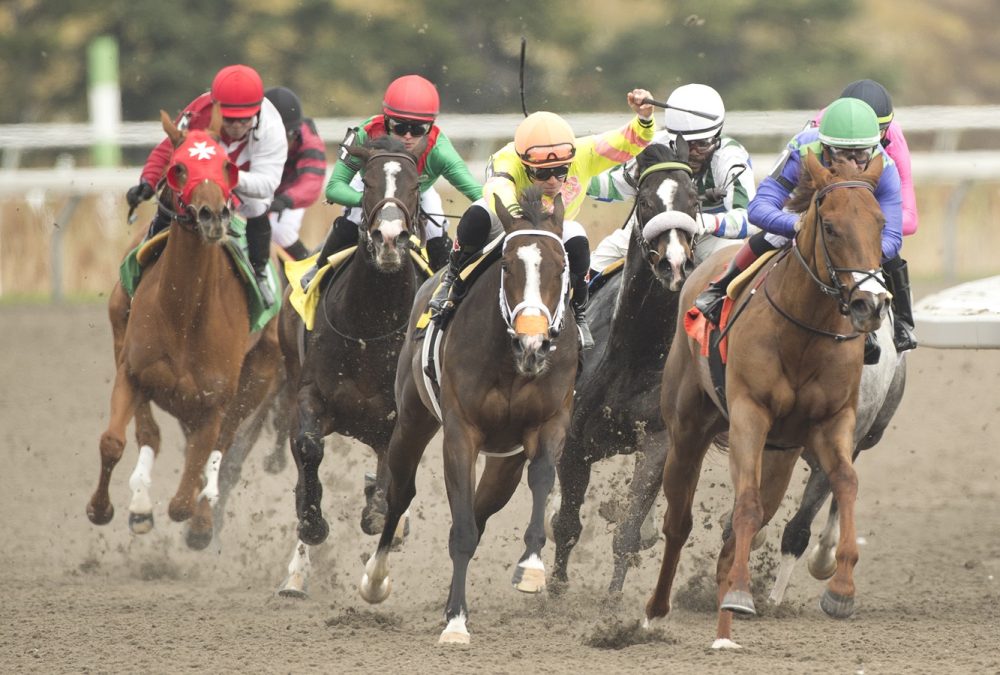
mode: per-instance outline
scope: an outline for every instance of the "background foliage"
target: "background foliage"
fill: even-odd
[[[0,8],[0,123],[87,120],[86,46],[96,35],[113,35],[119,42],[124,120],[154,120],[160,107],[175,112],[208,87],[217,69],[231,63],[250,63],[262,73],[266,85],[283,84],[299,91],[311,116],[365,115],[374,110],[388,81],[407,72],[421,73],[439,85],[445,112],[518,112],[518,60],[520,36],[528,38],[527,107],[564,112],[618,110],[626,89],[642,85],[662,97],[681,82],[702,81],[719,88],[731,109],[813,108],[826,104],[849,80],[872,76],[888,86],[900,105],[988,103],[1000,99],[1000,78],[994,77],[1000,46],[993,38],[1000,22],[994,3],[975,0],[634,0],[624,3],[590,0],[493,0],[483,3],[453,0],[178,0],[7,0]]]

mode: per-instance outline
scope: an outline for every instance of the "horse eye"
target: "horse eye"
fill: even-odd
[[[826,234],[832,236],[838,236],[837,232],[830,221],[824,220],[823,223],[823,227]]]

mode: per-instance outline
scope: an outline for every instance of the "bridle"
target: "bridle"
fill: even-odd
[[[812,201],[812,210],[815,227],[819,230],[820,246],[823,256],[823,263],[830,280],[829,284],[822,280],[815,269],[804,257],[798,245],[798,235],[792,239],[791,249],[795,257],[823,294],[837,299],[839,313],[846,317],[850,312],[850,301],[862,285],[870,280],[875,280],[885,289],[885,282],[880,278],[881,266],[873,270],[835,266],[830,256],[825,231],[820,221],[819,209],[823,198],[835,189],[862,188],[874,194],[875,190],[868,182],[857,180],[846,180],[831,183],[816,191]],[[856,338],[864,333],[856,332],[848,334],[841,334],[810,326],[790,315],[777,304],[769,292],[768,285],[769,278],[765,278],[763,286],[765,295],[771,305],[779,314],[792,323],[810,332],[832,338],[839,342]],[[849,286],[840,282],[839,273],[851,273],[855,283]]]
[[[401,200],[395,197],[383,197],[369,210],[362,201],[362,217],[359,226],[359,241],[363,242],[369,253],[374,253],[374,242],[371,236],[370,227],[382,210],[391,205],[399,209],[403,215],[405,229],[407,233],[412,231],[414,223],[414,212]],[[366,163],[366,167],[373,159],[388,160],[395,159],[405,161],[417,168],[416,159],[408,153],[388,152],[381,152],[374,155]]]
[[[557,241],[563,256],[563,266],[561,278],[561,289],[559,301],[554,313],[543,302],[534,303],[523,300],[514,307],[510,307],[505,293],[504,276],[502,272],[500,276],[499,297],[500,310],[506,324],[508,334],[511,338],[515,338],[516,334],[513,324],[518,315],[528,308],[537,310],[545,316],[548,323],[548,335],[550,339],[557,338],[561,330],[565,316],[565,308],[569,290],[569,267],[566,253],[561,236],[548,231],[537,229],[526,229],[509,232],[504,239],[501,257],[505,255],[509,244],[514,238],[521,236],[538,236],[551,238]]]
[[[650,176],[657,173],[673,171],[682,171],[693,177],[693,171],[688,164],[677,161],[667,161],[654,164],[648,167],[639,175],[638,179],[633,179],[627,171],[623,174],[627,183],[636,190],[636,197],[626,221],[627,224],[635,215],[633,233],[641,249],[644,256],[650,265],[655,266],[662,257],[658,250],[653,249],[649,241],[642,235],[645,224],[642,220],[638,211],[639,193],[644,183]],[[670,205],[664,205],[669,209]]]

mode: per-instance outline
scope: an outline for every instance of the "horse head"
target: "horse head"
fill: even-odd
[[[663,286],[671,291],[678,291],[694,267],[693,250],[693,239],[698,230],[697,224],[698,200],[691,169],[687,163],[689,146],[679,134],[672,147],[659,143],[648,146],[637,158],[634,173],[626,177],[636,186],[633,235],[653,273]]]
[[[880,275],[882,254],[881,237],[885,219],[874,193],[883,168],[882,154],[875,156],[863,172],[850,162],[837,161],[828,170],[810,150],[804,162],[808,178],[790,199],[788,209],[805,213],[800,220],[794,244],[796,254],[822,292],[837,299],[840,313],[850,317],[854,329],[861,333],[877,330],[888,308],[887,289]]]
[[[207,130],[181,130],[175,126],[165,111],[161,111],[162,125],[175,148],[166,172],[166,182],[173,199],[160,197],[162,208],[172,203],[174,219],[181,225],[197,233],[208,242],[215,243],[222,241],[226,234],[231,217],[231,195],[239,180],[239,169],[231,162],[219,139],[222,121],[219,105],[215,103],[210,124]]]
[[[411,234],[415,230],[422,241],[424,234],[417,218],[420,196],[417,156],[406,151],[402,142],[389,136],[369,140],[364,146],[344,146],[347,153],[361,160],[364,186],[362,201],[362,221],[359,234],[359,243],[365,247],[377,268],[386,273],[397,272],[402,266],[409,251]],[[419,154],[424,146],[420,144],[413,151]]]
[[[562,240],[564,208],[561,197],[556,195],[551,215],[544,212],[540,188],[528,188],[520,199],[521,213],[514,216],[504,207],[499,197],[495,197],[495,210],[506,232],[501,259],[500,306],[511,338],[515,364],[520,375],[531,377],[539,375],[547,368],[547,356],[563,325],[569,285],[568,262]]]

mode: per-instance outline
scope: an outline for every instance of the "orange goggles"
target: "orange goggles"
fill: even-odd
[[[518,154],[523,163],[532,166],[544,166],[548,164],[560,164],[569,163],[575,157],[575,145],[568,143],[563,143],[552,145],[543,145],[531,146],[525,152]]]

